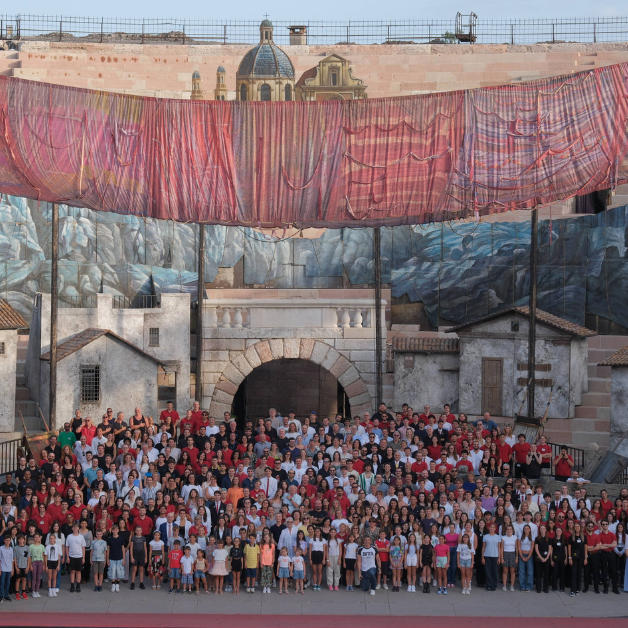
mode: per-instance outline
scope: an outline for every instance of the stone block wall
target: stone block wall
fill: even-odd
[[[252,330],[259,336],[255,338],[248,338],[248,330],[224,329],[205,329],[205,337],[203,341],[203,407],[209,407],[212,415],[220,419],[225,411],[230,411],[234,396],[243,380],[261,365],[278,360],[305,360],[320,366],[324,372],[331,374],[344,388],[354,415],[373,411],[376,406],[375,364],[365,359],[364,352],[374,356],[374,340],[371,329],[319,329]],[[392,374],[384,374],[384,401],[389,405],[393,404],[394,388]],[[284,399],[293,398],[293,391],[287,387],[283,392]],[[283,405],[283,399],[275,399],[272,405]],[[260,337],[262,331],[269,331],[267,337]],[[309,337],[294,337],[306,333]]]
[[[322,58],[335,52],[350,61],[354,76],[363,80],[370,98],[475,88],[561,75],[603,66],[628,60],[628,43],[587,44],[566,43],[561,44],[509,45],[350,45],[282,46],[294,65],[297,79],[307,70],[317,65]],[[193,70],[200,71],[205,98],[212,99],[217,67],[222,64],[226,71],[226,84],[230,99],[235,99],[235,75],[241,59],[251,47],[247,45],[165,45],[109,44],[31,41],[22,43],[18,55],[12,52],[0,57],[0,71],[21,78],[78,87],[169,98],[189,98],[192,88],[191,79]]]

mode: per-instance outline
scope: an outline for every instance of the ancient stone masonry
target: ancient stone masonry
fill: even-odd
[[[375,334],[372,296],[370,290],[307,290],[253,291],[272,298],[262,299],[252,294],[248,301],[240,298],[243,290],[210,290],[204,305],[203,406],[209,406],[212,415],[219,417],[226,411],[230,411],[234,396],[245,378],[261,366],[277,360],[288,361],[307,361],[320,367],[319,372],[328,374],[344,388],[354,415],[373,409],[375,401]],[[384,392],[385,402],[393,402],[392,375],[385,382]]]

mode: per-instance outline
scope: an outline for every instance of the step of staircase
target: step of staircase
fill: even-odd
[[[45,431],[45,427],[42,420],[40,416],[32,415],[23,415],[25,425],[29,435],[30,435],[34,432],[41,432]],[[24,427],[21,419],[18,413],[15,419],[14,426],[14,431],[19,431],[22,435],[24,432]]]

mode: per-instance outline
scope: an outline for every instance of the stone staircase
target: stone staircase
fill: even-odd
[[[545,428],[545,434],[550,442],[569,444],[583,448],[592,443],[596,443],[603,449],[608,448],[610,439],[611,367],[597,365],[605,360],[616,351],[628,344],[628,337],[624,336],[598,335],[588,339],[588,392],[582,395],[582,401],[575,411],[575,419],[550,419]]]
[[[21,434],[25,431],[20,414],[20,410],[29,434],[33,432],[42,432],[45,428],[39,410],[38,403],[31,398],[31,391],[26,385],[24,370],[26,361],[26,353],[28,340],[28,336],[23,336],[18,336],[17,359],[16,384],[15,411],[15,422],[14,429]]]

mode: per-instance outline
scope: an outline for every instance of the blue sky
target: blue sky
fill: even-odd
[[[581,0],[512,0],[508,3],[501,0],[442,0],[428,3],[405,0],[396,0],[385,3],[380,0],[345,0],[333,3],[322,1],[296,5],[290,0],[241,0],[237,3],[203,2],[196,0],[137,0],[130,2],[123,0],[109,0],[105,3],[81,0],[23,0],[16,5],[4,4],[2,11],[11,14],[18,11],[23,14],[122,17],[176,17],[194,19],[262,19],[266,12],[272,20],[334,20],[445,19],[453,19],[457,11],[466,13],[472,10],[481,18],[530,18],[628,16],[628,6],[624,0],[603,0],[596,2]]]

